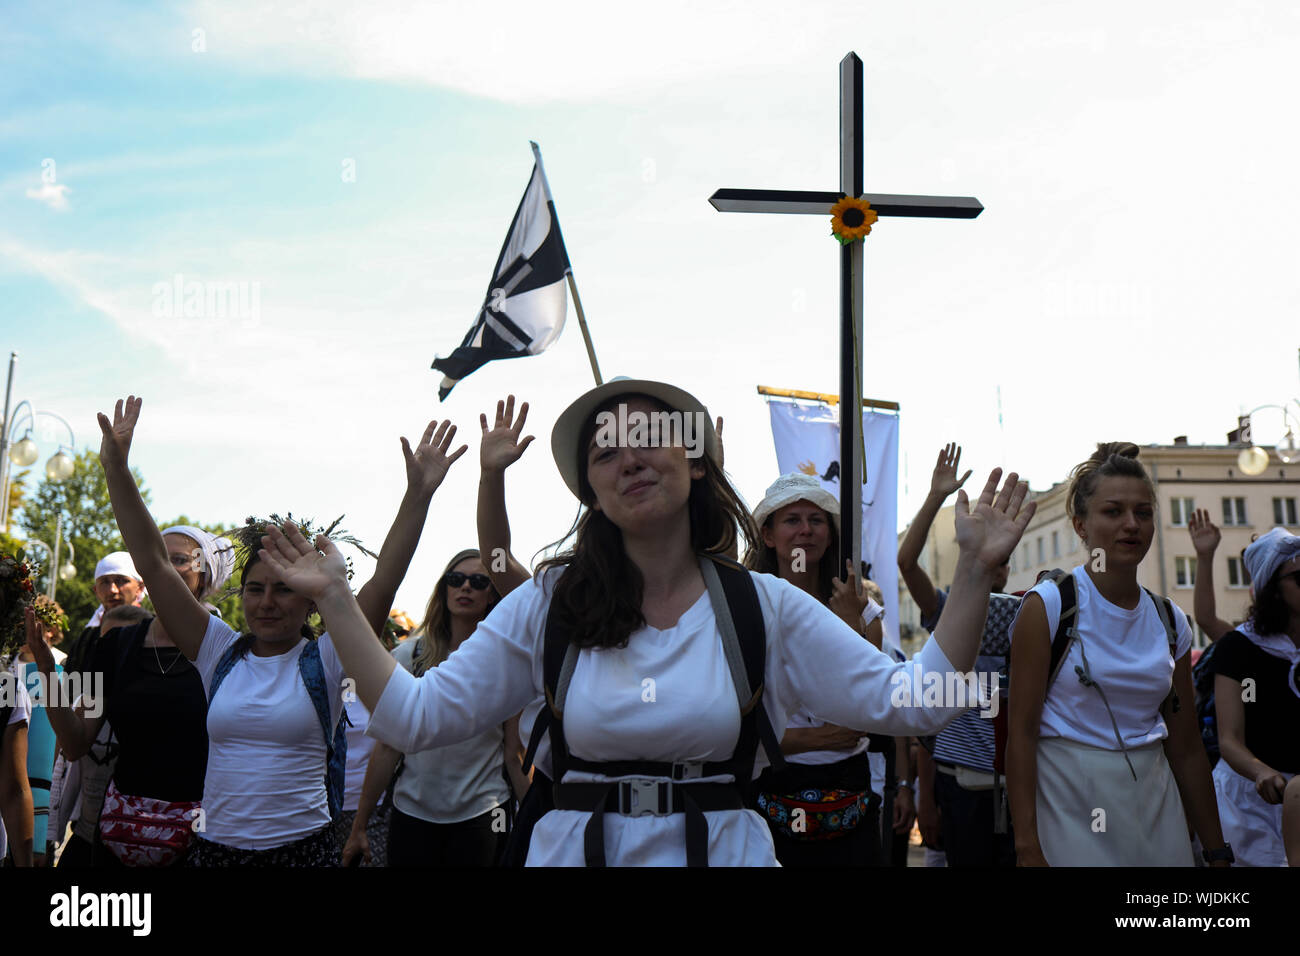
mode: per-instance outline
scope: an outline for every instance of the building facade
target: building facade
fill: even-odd
[[[1198,572],[1212,574],[1218,618],[1234,623],[1244,620],[1250,605],[1249,580],[1240,554],[1253,538],[1278,525],[1300,534],[1300,464],[1287,465],[1273,455],[1265,473],[1254,477],[1241,474],[1237,461],[1241,445],[1190,445],[1178,438],[1173,445],[1143,445],[1138,460],[1144,464],[1157,490],[1156,531],[1151,548],[1139,569],[1139,583],[1155,593],[1169,596],[1192,620],[1197,648],[1209,643],[1193,617],[1193,589]],[[1066,515],[1067,481],[1032,495],[1038,508],[1011,560],[1007,592],[1031,589],[1041,571],[1055,568],[1072,569],[1091,559]],[[936,586],[949,586],[957,554],[952,506],[940,511],[922,557]],[[1198,507],[1206,510],[1223,535],[1210,569],[1199,567],[1188,529],[1188,521]],[[900,619],[904,635],[918,640],[919,614],[900,578]]]

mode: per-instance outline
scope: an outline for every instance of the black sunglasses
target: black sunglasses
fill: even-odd
[[[447,574],[446,581],[451,588],[461,588],[468,579],[472,589],[480,591],[487,589],[491,583],[490,578],[486,575],[477,573],[469,575],[456,571]]]

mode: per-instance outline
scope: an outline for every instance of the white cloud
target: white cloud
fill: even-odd
[[[66,195],[71,189],[65,184],[44,182],[39,189],[29,188],[24,192],[27,197],[45,203],[55,210],[64,211],[68,209],[68,203]]]

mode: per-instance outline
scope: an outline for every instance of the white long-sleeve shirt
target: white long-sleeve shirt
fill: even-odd
[[[626,648],[582,649],[569,688],[563,722],[570,752],[586,760],[721,761],[731,758],[740,730],[740,708],[707,591],[671,628],[660,630],[646,626],[632,634]],[[924,706],[918,674],[945,674],[953,669],[936,641],[929,641],[911,663],[894,663],[811,596],[775,576],[753,573],[767,634],[764,705],[779,739],[793,713],[804,708],[837,725],[894,735],[933,734],[965,708]],[[543,693],[543,644],[554,573],[543,587],[531,580],[513,591],[446,662],[417,679],[402,669],[395,669],[372,715],[368,733],[405,753],[450,744],[474,735],[516,713]],[[606,856],[609,865],[685,865],[683,815],[629,817],[611,813],[604,817]],[[770,832],[759,816],[748,810],[708,811],[710,865],[776,865]],[[590,814],[580,811],[553,811],[541,819],[532,834],[528,865],[583,865],[583,831]],[[564,782],[602,781],[609,778],[570,770]],[[767,763],[760,747],[754,773]]]

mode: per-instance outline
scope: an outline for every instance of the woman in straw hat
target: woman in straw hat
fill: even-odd
[[[738,526],[753,540],[748,512],[716,463],[717,438],[706,408],[693,396],[671,385],[647,380],[615,380],[584,394],[563,412],[552,431],[552,451],[564,482],[583,504],[571,548],[543,564],[536,577],[507,596],[455,656],[416,680],[376,646],[346,585],[342,558],[323,536],[309,544],[293,526],[268,530],[263,555],[289,585],[317,601],[361,697],[373,709],[369,733],[404,752],[453,743],[503,721],[546,690],[552,700],[574,768],[650,764],[663,770],[653,774],[571,769],[556,784],[557,807],[536,824],[528,857],[529,865],[771,865],[776,862],[770,832],[758,815],[743,808],[736,780],[709,774],[710,764],[730,760],[750,716],[742,717],[735,663],[726,656],[736,645],[730,616],[719,617],[710,584],[735,573],[748,583],[765,632],[762,680],[747,713],[765,712],[778,734],[801,705],[840,725],[899,734],[933,732],[967,705],[939,706],[906,689],[924,673],[936,680],[973,665],[991,572],[1015,546],[1034,510],[1013,474],[998,494],[995,470],[974,509],[963,494],[957,505],[956,530],[961,553],[950,600],[956,609],[911,666],[893,663],[816,599],[777,577],[747,572],[718,557],[735,541]],[[548,616],[567,638],[558,694],[549,694]],[[642,427],[653,417],[660,429]]]
[[[783,866],[874,866],[879,856],[877,821],[880,802],[878,793],[873,793],[868,734],[825,722],[802,707],[792,717],[780,745],[787,764],[786,770],[766,769],[757,784],[757,806],[772,830],[777,856]],[[817,598],[879,649],[882,640],[881,607],[867,596],[850,563],[846,583],[833,573],[839,550],[839,502],[812,476],[796,472],[781,476],[770,487],[752,515],[761,544],[745,557],[748,569],[776,575]]]

